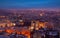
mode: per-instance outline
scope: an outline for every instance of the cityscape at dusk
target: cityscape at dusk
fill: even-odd
[[[60,38],[60,0],[0,0],[0,38]]]

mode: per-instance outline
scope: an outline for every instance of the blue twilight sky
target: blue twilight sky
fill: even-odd
[[[0,0],[0,8],[60,8],[60,0]]]

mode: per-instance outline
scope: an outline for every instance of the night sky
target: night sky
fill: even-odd
[[[60,8],[60,0],[0,0],[0,8]]]

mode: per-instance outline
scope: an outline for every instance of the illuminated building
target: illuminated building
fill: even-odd
[[[12,22],[1,22],[0,25],[0,27],[9,27],[14,26]]]
[[[39,30],[41,28],[46,28],[46,23],[48,22],[42,22],[38,20],[36,21],[37,20],[31,22],[31,28],[32,26],[35,30]]]

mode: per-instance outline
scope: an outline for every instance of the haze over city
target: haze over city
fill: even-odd
[[[0,38],[60,38],[60,0],[0,0]]]

